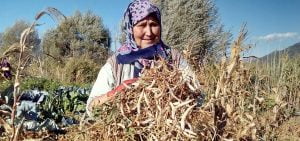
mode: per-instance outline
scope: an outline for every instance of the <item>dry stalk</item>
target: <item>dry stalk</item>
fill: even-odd
[[[99,132],[104,135],[108,135],[111,140],[120,139],[118,140],[137,139],[135,138],[144,140],[147,139],[159,140],[163,139],[172,140],[184,139],[191,140],[198,138],[198,133],[195,132],[196,127],[193,118],[197,118],[193,113],[199,111],[195,110],[196,102],[195,98],[199,96],[199,92],[193,84],[189,82],[181,82],[186,80],[182,79],[179,70],[170,67],[162,63],[157,67],[155,67],[144,72],[144,74],[137,83],[125,90],[125,93],[119,94],[117,95],[116,99],[105,106],[100,108],[99,122],[98,126],[103,126],[107,128]],[[108,110],[117,110],[113,116],[114,118],[108,121],[106,113],[111,113],[113,112]],[[89,128],[85,133],[90,134],[88,133],[95,128]],[[191,90],[187,83],[195,89]],[[139,85],[139,87],[134,87],[135,85]],[[206,128],[204,132],[208,132]],[[91,134],[86,136],[92,136]],[[110,108],[105,108],[107,106]]]
[[[230,62],[228,66],[226,68],[226,58],[224,58],[222,59],[221,68],[225,69],[220,76],[219,80],[217,84],[217,88],[215,94],[215,98],[218,98],[220,93],[221,92],[225,93],[226,91],[226,86],[230,81],[232,77],[232,74],[235,70],[238,67],[239,63],[240,54],[242,50],[242,44],[247,34],[247,31],[245,31],[245,28],[242,28],[241,32],[240,30],[240,34],[237,41],[236,40],[231,48],[231,53]],[[220,90],[223,88],[223,91]]]
[[[100,107],[101,114],[99,118],[98,128],[90,128],[84,133],[92,139],[127,140],[259,140],[264,136],[270,136],[265,134],[272,131],[273,121],[258,116],[259,107],[265,100],[261,93],[267,90],[260,87],[251,87],[254,86],[259,86],[259,84],[251,82],[251,75],[239,58],[242,47],[243,40],[245,39],[246,33],[243,28],[240,36],[236,42],[232,45],[231,56],[228,61],[224,58],[217,72],[219,74],[218,79],[213,82],[215,87],[209,89],[212,97],[203,107],[195,107],[199,93],[193,91],[195,84],[190,81],[188,82],[181,78],[181,73],[174,68],[170,69],[163,65],[146,70],[140,80],[136,82],[138,87],[131,86],[123,93],[118,95],[115,100],[104,107]],[[275,116],[274,120],[284,118],[282,113],[288,106],[287,101],[293,102],[296,98],[292,98],[289,91],[278,91],[282,88],[278,88],[276,93],[280,93],[276,100],[276,105],[273,107]],[[265,140],[269,140],[269,138],[262,138]],[[113,118],[108,120],[108,116]]]
[[[185,124],[186,120],[185,122],[187,116],[192,109],[193,108],[197,105],[195,104],[191,106],[183,113],[183,114],[181,118],[180,125],[181,129],[185,130],[185,128],[186,122]]]
[[[26,43],[25,45],[28,36],[32,31],[33,33],[33,27],[34,29],[35,21],[31,26],[23,31],[21,35],[20,44],[20,51],[19,56],[18,63],[16,71],[14,86],[14,90],[13,93],[14,101],[11,116],[12,125],[13,133],[11,139],[13,140],[17,140],[18,137],[16,136],[18,132],[16,132],[15,126],[14,124],[16,108],[17,108],[17,101],[18,97],[20,94],[20,72],[25,68],[20,66],[25,62],[22,61],[23,59],[24,52],[26,47]]]
[[[13,131],[12,127],[7,123],[6,124],[5,120],[0,117],[0,124],[3,125],[3,126],[5,130],[8,134],[12,133]]]
[[[11,127],[12,131],[12,135],[10,138],[10,140],[17,140],[20,129],[21,131],[22,125],[22,123],[16,130],[15,123],[15,117],[18,99],[18,98],[20,95],[20,82],[21,84],[20,78],[21,72],[28,66],[27,62],[28,63],[31,58],[31,57],[26,55],[25,53],[28,49],[29,52],[31,49],[31,48],[27,46],[27,41],[31,33],[35,31],[34,30],[35,26],[37,26],[36,22],[44,15],[47,14],[51,16],[53,13],[53,11],[43,11],[39,13],[38,13],[34,21],[31,25],[31,26],[25,29],[22,33],[20,39],[19,44],[17,44],[17,43],[13,45],[6,51],[4,53],[5,56],[9,56],[11,54],[9,53],[17,52],[19,53],[18,58],[17,67],[16,69],[14,82],[13,99],[14,99],[13,104],[12,111],[10,116],[12,124]],[[48,10],[50,9],[52,8],[48,8]]]

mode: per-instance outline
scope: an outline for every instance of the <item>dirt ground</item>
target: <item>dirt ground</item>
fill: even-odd
[[[289,120],[283,123],[277,131],[278,139],[276,140],[281,141],[300,141],[300,116],[296,116],[289,119]]]

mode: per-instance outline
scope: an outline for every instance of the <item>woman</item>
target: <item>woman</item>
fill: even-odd
[[[159,57],[164,59],[181,69],[185,69],[184,72],[190,74],[190,70],[186,62],[182,57],[176,50],[172,49],[165,45],[161,39],[161,17],[159,9],[147,0],[135,0],[134,2],[130,3],[124,15],[124,28],[126,35],[126,41],[122,46],[117,52],[117,53],[108,59],[106,64],[102,67],[99,73],[96,81],[92,89],[91,93],[87,102],[87,111],[89,115],[93,108],[102,104],[113,98],[109,96],[109,95],[122,88],[122,83],[126,83],[126,84],[134,82],[140,75],[143,68],[149,67],[151,63],[154,59]]]
[[[3,73],[3,77],[10,80],[12,77],[11,70],[12,68],[6,57],[4,57],[1,62],[0,64],[0,68]]]

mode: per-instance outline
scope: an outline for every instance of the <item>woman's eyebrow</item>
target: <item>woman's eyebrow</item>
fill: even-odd
[[[137,25],[141,25],[146,23],[148,21],[142,21],[136,24]]]

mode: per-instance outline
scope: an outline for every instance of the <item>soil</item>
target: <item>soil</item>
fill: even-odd
[[[277,140],[280,141],[284,140],[285,141],[285,140],[290,141],[300,141],[300,116],[295,116],[289,119],[289,120],[284,122],[278,129],[276,132],[278,136]]]

